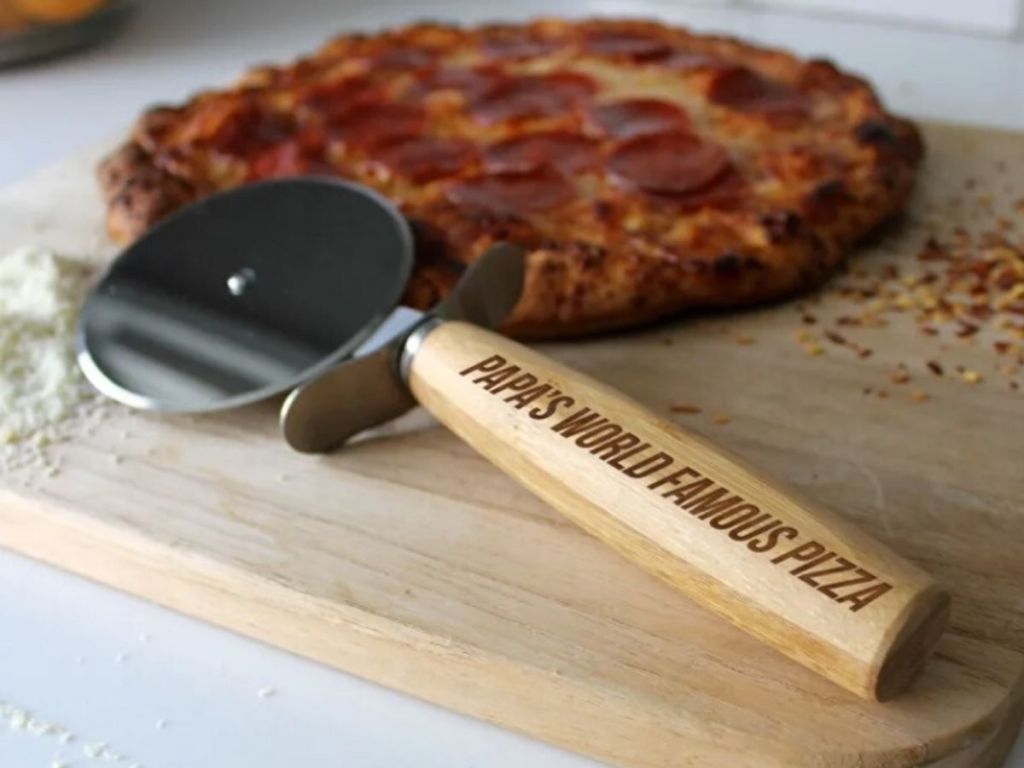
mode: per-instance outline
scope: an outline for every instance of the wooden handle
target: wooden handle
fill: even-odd
[[[562,513],[630,559],[740,627],[845,688],[869,699],[887,700],[906,688],[940,635],[948,618],[949,598],[928,575],[835,514],[779,486],[724,451],[662,419],[616,391],[503,337],[468,324],[449,322],[429,332],[412,358],[407,380],[415,397],[447,427]]]

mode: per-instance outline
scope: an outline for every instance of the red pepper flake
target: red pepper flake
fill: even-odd
[[[920,332],[929,336],[937,336],[939,332],[937,329],[931,326],[920,326]]]
[[[917,257],[919,261],[936,261],[948,259],[948,254],[946,250],[938,240],[933,237],[929,237]]]
[[[825,331],[824,336],[830,341],[838,345],[843,346],[847,345],[847,340],[840,334],[833,331]]]
[[[701,412],[701,408],[697,406],[689,404],[677,404],[670,406],[670,411],[674,413],[687,414],[697,414]]]
[[[857,349],[857,354],[859,358],[864,359],[868,358],[873,354],[873,350],[865,347],[861,347]]]
[[[1008,290],[1014,287],[1020,279],[1013,269],[1007,268],[999,272],[994,279],[994,283],[997,288],[1004,290]]]
[[[890,374],[890,380],[896,384],[904,384],[910,381],[910,376],[909,372],[902,368]]]
[[[956,336],[960,338],[964,338],[972,336],[980,330],[980,327],[976,325],[960,319],[958,322],[960,324],[960,328],[956,332]]]
[[[926,362],[926,365],[930,371],[934,374],[938,376],[944,376],[944,369],[937,361],[931,360]]]
[[[986,278],[994,265],[992,262],[976,259],[971,261],[967,262],[966,267],[969,272],[980,278]]]
[[[802,317],[802,322],[806,324],[814,324],[817,322],[817,318],[813,315],[809,313],[805,313]]]
[[[1006,354],[1010,350],[1011,346],[1009,342],[1001,340],[993,341],[993,346],[996,352],[1001,355]]]

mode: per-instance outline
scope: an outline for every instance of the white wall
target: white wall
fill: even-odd
[[[877,18],[890,18],[906,23],[940,26],[959,30],[1008,36],[1021,33],[1021,19],[1024,12],[1024,0],[725,0],[740,5],[760,5],[791,8],[847,15],[861,15]]]

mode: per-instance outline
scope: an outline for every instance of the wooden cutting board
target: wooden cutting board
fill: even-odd
[[[402,691],[621,766],[982,766],[999,764],[1016,736],[1024,707],[1024,477],[1024,396],[995,376],[976,386],[920,372],[933,355],[987,371],[993,356],[989,342],[949,342],[945,351],[908,321],[858,333],[875,352],[865,360],[839,346],[812,358],[793,337],[803,329],[800,312],[791,304],[729,316],[686,320],[637,333],[548,347],[548,351],[665,413],[673,403],[698,404],[702,413],[674,417],[849,516],[938,576],[955,594],[953,626],[911,692],[886,706],[862,702],[723,623],[582,533],[419,414],[334,456],[312,457],[291,453],[276,434],[275,403],[207,417],[158,417],[114,408],[105,420],[53,449],[59,474],[22,469],[0,480],[0,543],[9,548]],[[975,223],[993,207],[1024,196],[1024,136],[931,124],[927,169],[909,221],[860,258],[867,265],[895,259],[911,265],[927,230]],[[0,249],[30,241],[75,254],[109,254],[91,174],[98,153],[89,151],[0,194]],[[887,377],[901,361],[932,399],[921,404]],[[839,312],[838,297],[824,297],[813,313]],[[714,412],[729,414],[729,424],[715,423]]]

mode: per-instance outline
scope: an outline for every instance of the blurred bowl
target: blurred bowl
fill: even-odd
[[[134,7],[134,0],[0,0],[0,67],[53,56],[93,45],[107,39],[120,29]]]

